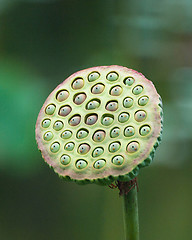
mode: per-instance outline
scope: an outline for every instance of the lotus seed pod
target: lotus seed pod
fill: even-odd
[[[128,181],[134,178],[139,173],[139,169],[150,164],[153,159],[155,151],[161,140],[163,118],[162,103],[160,97],[151,81],[147,80],[142,74],[130,69],[119,66],[101,66],[83,70],[73,74],[52,91],[43,105],[39,114],[36,125],[36,139],[40,150],[44,159],[54,170],[57,173],[65,179],[81,183],[94,183],[107,185],[115,181]]]
[[[92,155],[93,157],[97,157],[101,156],[104,152],[104,149],[100,147],[96,147],[98,148],[95,148]]]
[[[91,72],[93,73],[89,74],[88,79],[88,81],[92,82],[96,80],[100,77],[100,74],[97,72]]]
[[[69,92],[65,90],[60,90],[62,91],[59,91],[56,97],[56,99],[60,102],[61,102],[67,99],[69,95]]]
[[[120,86],[116,86],[112,88],[110,92],[110,95],[114,96],[118,96],[121,95],[122,91],[122,87]]]

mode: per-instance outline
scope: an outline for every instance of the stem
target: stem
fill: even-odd
[[[123,195],[124,199],[124,212],[125,228],[126,240],[139,240],[139,225],[138,212],[137,193],[137,187],[135,186],[133,186],[131,190],[126,193],[126,191]]]

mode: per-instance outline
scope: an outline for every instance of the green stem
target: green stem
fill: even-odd
[[[123,194],[124,198],[124,212],[125,226],[126,240],[139,240],[139,227],[138,212],[137,193],[137,187],[133,187],[127,194]]]

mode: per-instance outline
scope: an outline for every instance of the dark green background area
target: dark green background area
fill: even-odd
[[[68,183],[59,178],[42,159],[35,141],[35,124],[38,113],[45,100],[52,90],[67,77],[78,70],[99,65],[111,65],[115,64],[132,68],[142,73],[148,78],[152,80],[163,100],[164,108],[164,130],[162,143],[157,151],[153,164],[149,167],[141,169],[139,176],[139,207],[141,240],[182,240],[191,240],[192,234],[192,229],[190,225],[192,212],[192,161],[191,157],[192,153],[192,53],[192,2],[185,0],[181,1],[173,0],[158,1],[150,0],[138,1],[130,0],[65,0],[61,1],[47,0],[0,0],[0,101],[1,105],[0,122],[0,229],[0,238],[4,240],[60,239],[75,240],[110,240],[123,239],[123,221],[122,200],[118,195],[118,191],[95,185],[80,186],[74,183]]]

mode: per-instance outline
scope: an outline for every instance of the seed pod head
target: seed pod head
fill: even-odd
[[[124,181],[128,181],[134,178],[138,173],[140,168],[149,165],[152,161],[155,150],[161,141],[162,129],[162,106],[161,99],[151,81],[147,80],[142,74],[130,69],[119,66],[102,66],[83,70],[72,75],[58,86],[49,96],[45,102],[39,114],[36,125],[36,139],[40,150],[45,161],[61,176],[69,180],[82,183],[88,183],[109,184],[115,180]]]

